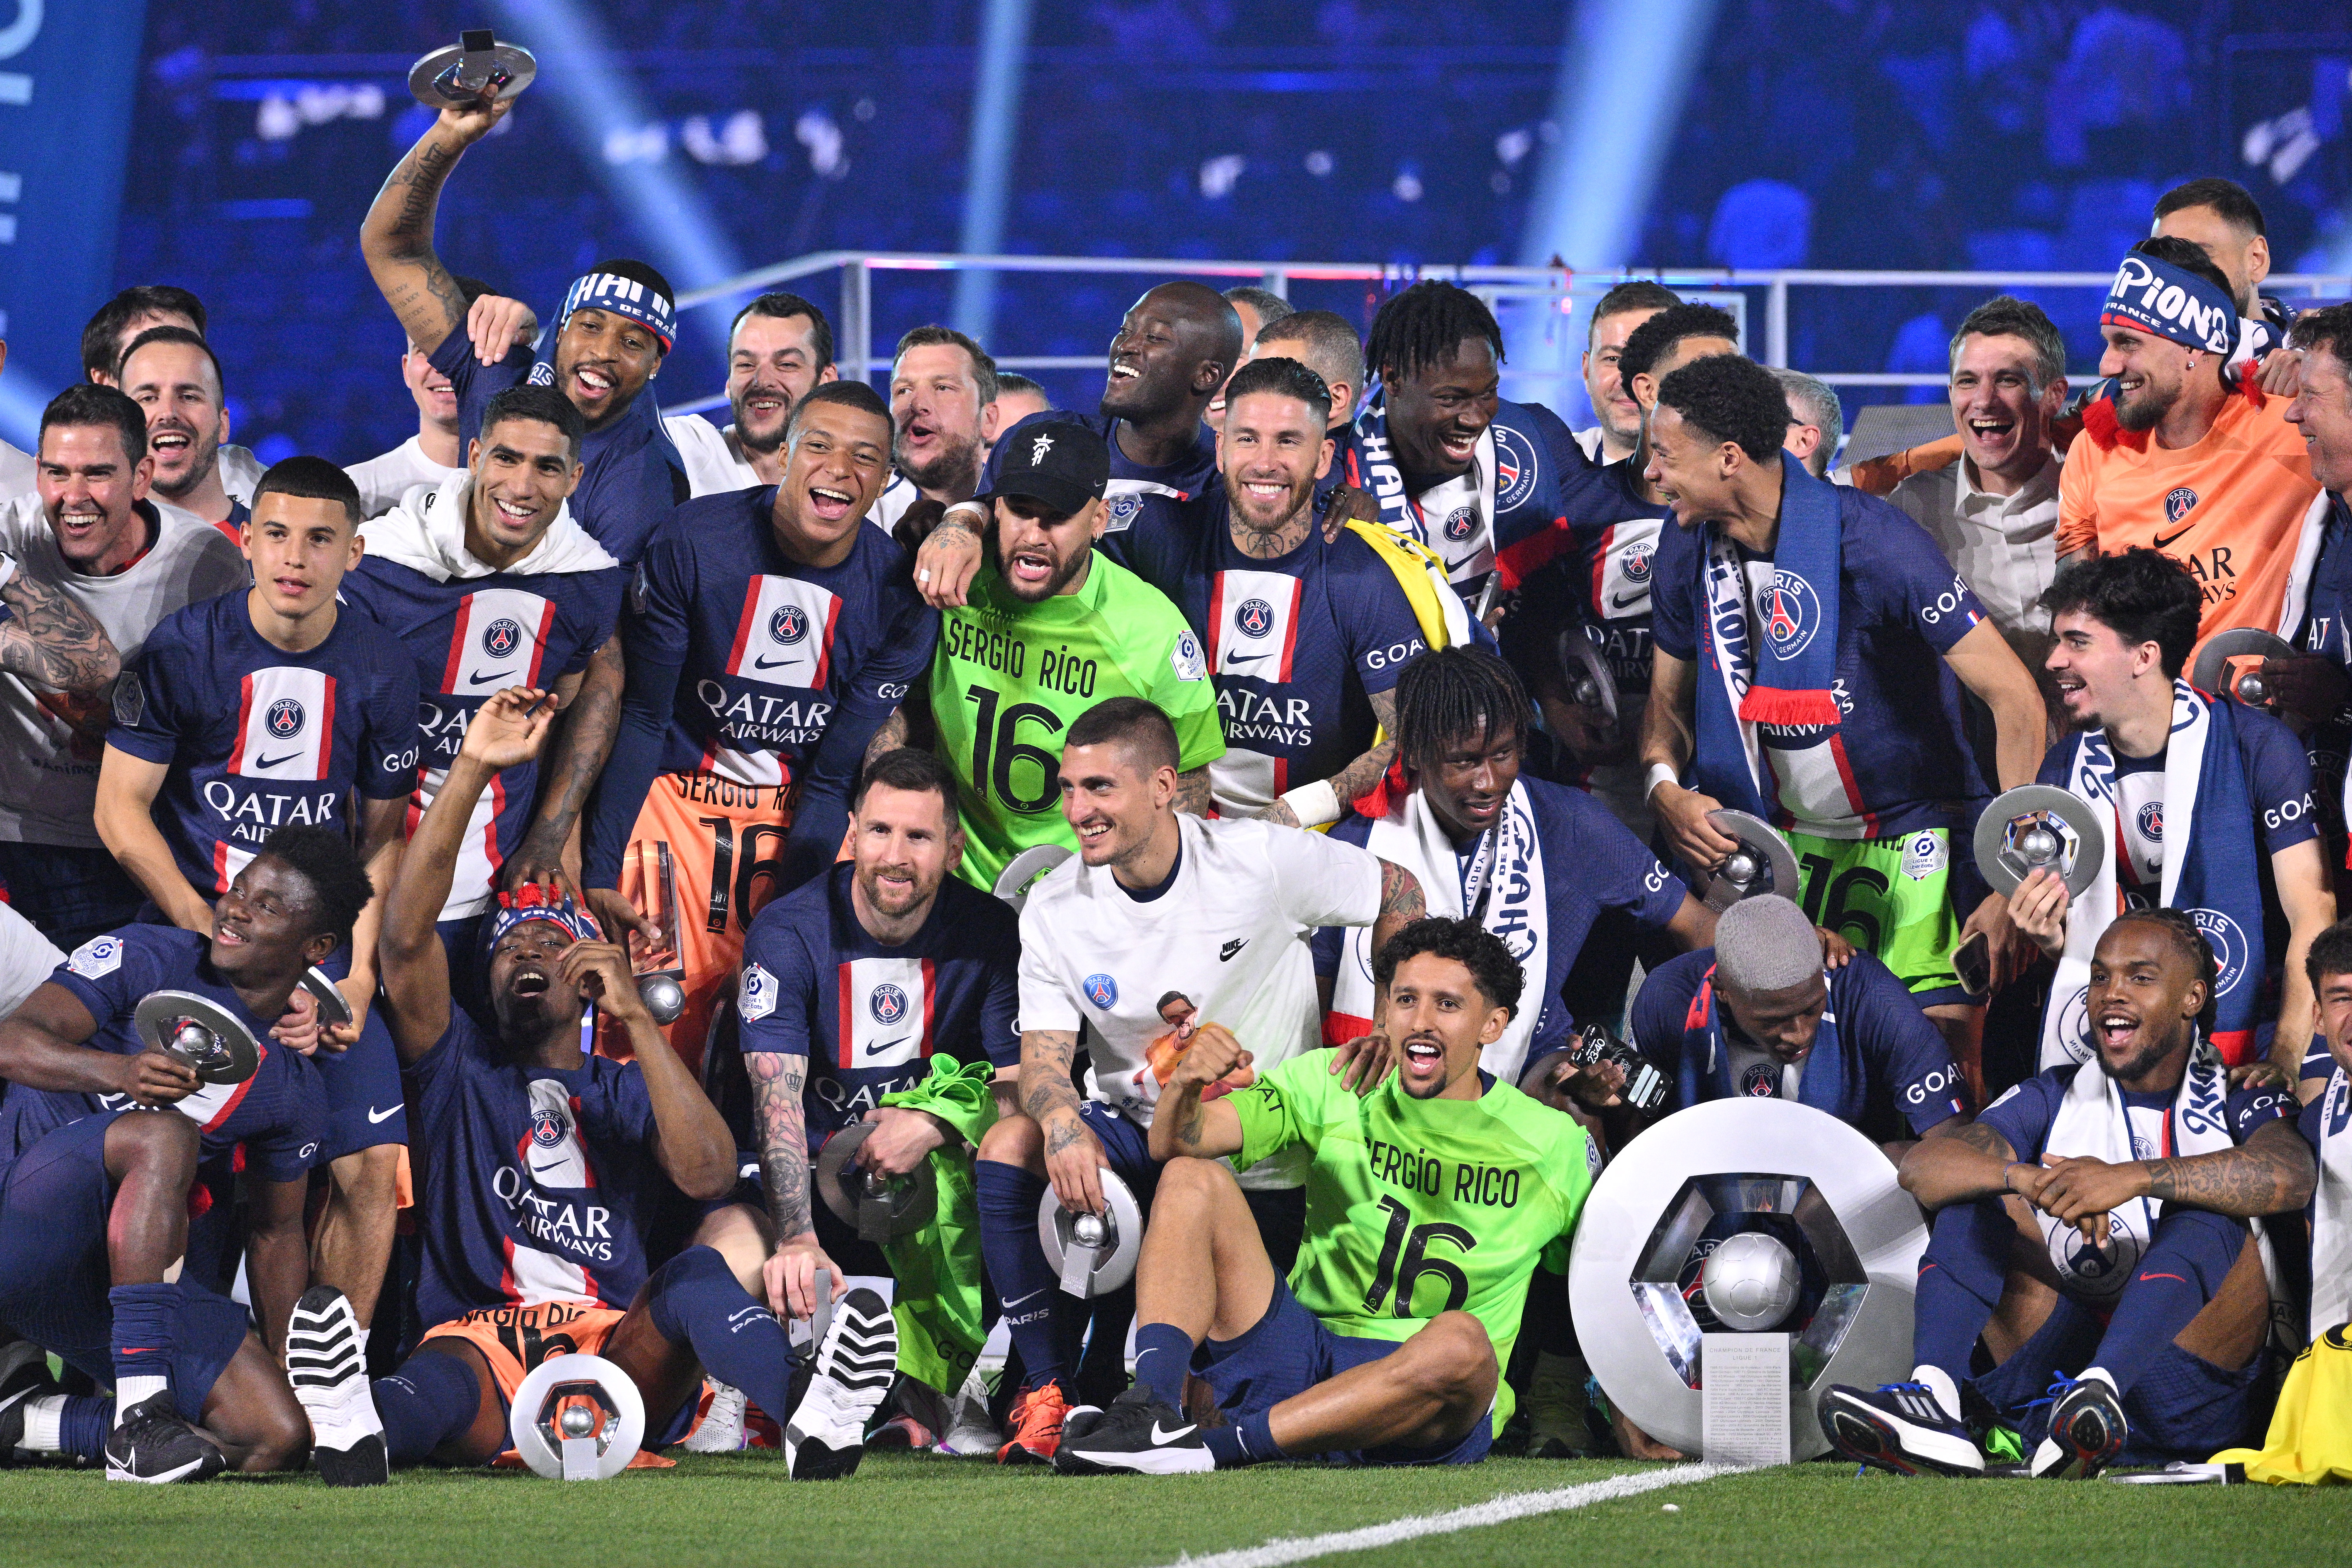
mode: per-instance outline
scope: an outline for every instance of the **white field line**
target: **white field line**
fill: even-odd
[[[1505,1495],[1483,1503],[1432,1514],[1411,1516],[1371,1526],[1302,1538],[1278,1538],[1255,1546],[1200,1556],[1185,1554],[1169,1568],[1274,1568],[1334,1554],[1376,1549],[1423,1537],[1445,1534],[1585,1506],[1667,1488],[1693,1484],[1732,1472],[1740,1467],[1701,1463],[1625,1475],[1560,1489]]]

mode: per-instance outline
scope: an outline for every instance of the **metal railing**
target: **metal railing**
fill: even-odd
[[[1564,268],[1462,265],[1410,268],[1382,263],[924,253],[827,250],[761,267],[677,297],[679,310],[729,302],[825,272],[839,272],[840,306],[835,321],[836,361],[843,377],[865,379],[889,362],[875,353],[872,289],[876,272],[949,272],[981,268],[1000,273],[1121,275],[1251,281],[1287,299],[1293,281],[1360,282],[1391,289],[1426,278],[1450,280],[1493,304],[1508,300],[1544,301],[1561,313],[1629,279],[1651,279],[1679,291],[1761,289],[1764,293],[1763,363],[1788,363],[1791,289],[1948,288],[1985,291],[2058,288],[2105,289],[2110,272],[1793,269],[1643,269],[1579,272]],[[2352,274],[2273,274],[2263,284],[2265,293],[2317,300],[2352,295]],[[1943,386],[1943,374],[1815,370],[1821,379],[1834,385],[1889,387]],[[1021,372],[1099,369],[1105,354],[994,356],[1000,369]],[[723,405],[723,395],[664,406],[667,412],[689,412]],[[1567,373],[1514,368],[1516,375],[1560,380]]]

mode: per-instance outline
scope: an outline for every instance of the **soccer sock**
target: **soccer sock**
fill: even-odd
[[[2016,1233],[2014,1224],[1997,1198],[1948,1205],[1934,1215],[1930,1242],[1917,1277],[1915,1294],[1915,1365],[1940,1368],[1958,1384],[1968,1380],[1975,1345],[2000,1299],[2005,1281],[2008,1249]],[[1958,1410],[1948,1405],[1947,1413],[1958,1417]]]
[[[115,1377],[118,1423],[125,1412],[153,1395],[169,1390],[184,1296],[178,1283],[116,1285],[108,1291],[112,1321],[112,1363]]]
[[[113,1400],[104,1396],[56,1394],[27,1401],[18,1450],[26,1453],[64,1453],[91,1463],[102,1458],[106,1438],[112,1426]]]
[[[1018,1167],[989,1159],[974,1163],[983,1261],[998,1294],[1008,1332],[1022,1356],[1028,1387],[1066,1381],[1067,1359],[1056,1322],[1058,1279],[1047,1263],[1038,1238],[1037,1208],[1048,1186],[1044,1180]]]
[[[480,1413],[481,1391],[473,1368],[457,1356],[425,1352],[410,1356],[393,1375],[373,1381],[370,1388],[383,1426],[388,1458],[395,1466],[425,1461],[441,1445],[466,1430]]]
[[[1189,1334],[1171,1324],[1156,1322],[1139,1325],[1135,1333],[1136,1352],[1135,1383],[1149,1389],[1155,1398],[1181,1411],[1183,1407],[1183,1388],[1194,1346]]]
[[[792,1358],[787,1331],[769,1310],[746,1292],[721,1254],[709,1246],[696,1246],[684,1250],[656,1271],[648,1284],[647,1308],[655,1326],[671,1342],[689,1344],[709,1377],[743,1391],[760,1408],[780,1422],[789,1415]]]
[[[1259,1411],[1242,1416],[1234,1425],[1202,1429],[1202,1439],[1219,1468],[1228,1468],[1280,1459],[1286,1456],[1272,1437],[1270,1430],[1270,1411]]]

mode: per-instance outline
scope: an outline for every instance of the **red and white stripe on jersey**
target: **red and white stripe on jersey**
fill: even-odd
[[[536,1078],[528,1084],[532,1110],[530,1131],[518,1142],[516,1154],[530,1185],[560,1189],[593,1189],[597,1185],[593,1166],[580,1140],[576,1123],[577,1103],[560,1082]],[[599,1300],[598,1286],[583,1267],[562,1255],[540,1250],[509,1237],[503,1244],[506,1266],[502,1284],[509,1300],[524,1304],[552,1300]]]
[[[336,679],[324,672],[298,667],[266,667],[242,677],[236,745],[227,771],[241,777],[299,781],[325,780],[332,761]]]
[[[215,896],[227,891],[235,879],[256,857],[255,852],[233,847],[225,839],[215,839],[213,853],[213,867],[215,881],[214,891]]]
[[[762,575],[750,579],[726,670],[727,674],[777,686],[822,689],[830,674],[830,651],[840,610],[840,597],[822,587],[790,576]]]
[[[488,787],[477,799],[457,851],[449,893],[439,918],[444,921],[467,918],[482,911],[490,902],[504,858],[498,843],[497,819],[509,799],[504,773],[494,775]],[[420,770],[418,784],[407,813],[405,833],[412,837],[446,777],[446,769]]]
[[[701,769],[735,784],[782,790],[789,789],[793,775],[781,753],[771,752],[741,752],[713,744],[703,748]]]
[[[1603,619],[1617,620],[1649,615],[1653,564],[1664,522],[1662,519],[1638,519],[1612,524],[1603,531],[1593,562],[1592,601]]]
[[[441,689],[444,693],[468,698],[481,697],[513,685],[537,687],[548,637],[557,615],[554,602],[541,595],[510,588],[495,588],[467,595],[458,602]]]
[[[201,1084],[194,1092],[173,1103],[173,1108],[194,1121],[204,1132],[218,1131],[236,1111],[244,1098],[259,1077],[258,1064],[254,1074],[235,1084]],[[266,1034],[257,1040],[257,1063],[266,1063],[271,1049]]]
[[[931,1056],[935,992],[932,961],[868,956],[838,965],[840,1037],[837,1042],[837,1066],[845,1071],[900,1066]]]
[[[1302,579],[1284,573],[1235,569],[1217,572],[1212,586],[1209,611],[1212,674],[1246,676],[1271,682],[1286,682],[1292,679]]]

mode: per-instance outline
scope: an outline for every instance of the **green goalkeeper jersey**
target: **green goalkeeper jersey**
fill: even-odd
[[[1062,811],[1057,785],[1063,733],[1074,720],[1104,700],[1140,696],[1157,704],[1174,723],[1183,772],[1204,766],[1224,753],[1215,693],[1197,637],[1163,594],[1097,551],[1078,591],[1032,604],[1013,598],[992,565],[975,575],[967,605],[944,612],[929,687],[940,754],[959,781],[966,844],[959,873],[985,890],[1012,858],[1036,844],[1076,847]]]
[[[1281,1063],[1228,1098],[1240,1118],[1244,1146],[1233,1162],[1240,1169],[1298,1143],[1310,1149],[1304,1241],[1288,1281],[1297,1298],[1336,1334],[1403,1341],[1441,1311],[1466,1309],[1485,1323],[1500,1365],[1509,1362],[1531,1273],[1539,1258],[1564,1270],[1569,1241],[1592,1182],[1586,1132],[1570,1118],[1498,1081],[1475,1100],[1416,1100],[1402,1092],[1397,1076],[1360,1099],[1330,1072],[1330,1052],[1314,1051]],[[1511,1413],[1511,1394],[1507,1384],[1498,1390],[1496,1430]]]

